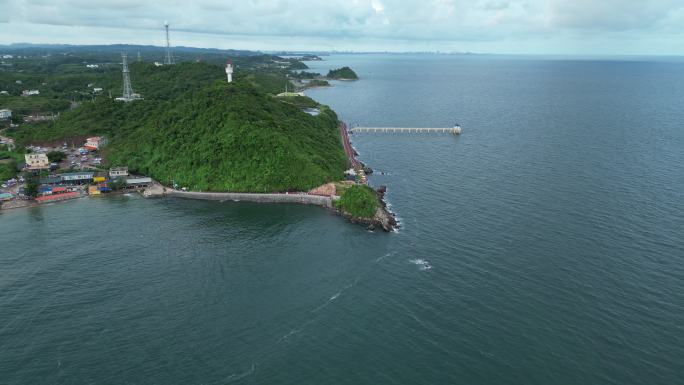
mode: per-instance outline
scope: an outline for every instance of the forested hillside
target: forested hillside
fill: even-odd
[[[125,165],[165,183],[175,182],[194,190],[264,192],[306,190],[328,181],[340,179],[346,163],[337,129],[337,116],[324,106],[320,115],[314,117],[302,112],[296,107],[260,92],[248,84],[228,84],[218,82],[179,100],[167,110],[144,120],[144,123],[116,136],[110,147],[107,157],[113,165]]]
[[[93,135],[107,135],[111,140],[104,153],[110,165],[127,165],[132,171],[151,176],[165,184],[176,183],[194,190],[268,192],[273,191],[306,190],[331,180],[341,179],[346,163],[339,136],[336,113],[323,106],[318,117],[305,113],[297,106],[266,93],[268,86],[255,85],[253,77],[247,74],[231,84],[226,83],[222,67],[203,63],[184,63],[172,66],[156,67],[143,63],[135,63],[130,72],[135,91],[141,93],[144,100],[125,103],[102,97],[65,112],[54,122],[27,125],[13,134],[21,144],[54,140],[68,140]]]

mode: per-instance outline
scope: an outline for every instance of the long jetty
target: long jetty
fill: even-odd
[[[414,127],[354,127],[348,130],[353,133],[448,133],[452,134],[457,135],[461,133],[461,128],[462,127],[458,126],[445,128],[446,127],[436,128],[432,128],[422,127],[418,128]]]
[[[321,206],[329,208],[333,206],[331,197],[300,193],[282,194],[284,193],[240,193],[218,192],[199,192],[183,191],[171,189],[167,189],[165,193],[168,196],[190,199],[199,200],[228,201],[244,201],[260,203],[288,203],[305,204]]]

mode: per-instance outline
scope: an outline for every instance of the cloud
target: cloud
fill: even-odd
[[[588,35],[597,41],[621,37],[626,44],[635,38],[659,41],[662,48],[684,34],[684,3],[680,0],[327,0],[51,0],[0,0],[4,11],[0,15],[0,43],[7,43],[15,36],[24,34],[39,42],[41,32],[45,39],[54,39],[60,35],[74,39],[75,31],[89,31],[88,40],[96,38],[109,42],[116,37],[104,34],[115,30],[135,31],[136,41],[160,45],[159,32],[165,19],[170,21],[173,33],[172,38],[182,41],[192,35],[201,46],[203,41],[214,41],[219,37],[251,37],[274,41],[283,41],[302,46],[315,41],[318,47],[353,42],[363,46],[372,40],[379,50],[384,46],[433,47],[440,44],[445,47],[491,47],[513,45],[516,41],[521,46],[533,41],[548,41],[549,46],[570,39],[586,41]],[[201,34],[217,37],[200,39]],[[128,34],[119,31],[120,38]]]
[[[590,30],[625,30],[651,28],[666,20],[670,14],[684,9],[684,4],[679,0],[642,0],[636,1],[614,0],[603,0],[599,1],[589,0],[550,0],[549,5],[549,21],[552,26],[557,27]]]

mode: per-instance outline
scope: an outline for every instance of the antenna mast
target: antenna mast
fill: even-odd
[[[173,58],[171,52],[169,34],[169,25],[168,21],[165,21],[166,43],[166,53],[165,57],[164,62],[165,65],[169,65],[173,64]]]

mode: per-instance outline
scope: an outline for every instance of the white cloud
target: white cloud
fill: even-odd
[[[58,0],[0,0],[0,43],[8,43],[16,40],[40,42],[62,38],[61,42],[79,43],[83,41],[124,42],[123,37],[132,36],[138,43],[161,44],[159,33],[164,20],[170,20],[174,43],[186,43],[192,37],[188,45],[207,46],[209,42],[238,38],[256,44],[253,48],[260,49],[270,45],[258,41],[283,42],[282,48],[330,49],[337,47],[367,47],[370,41],[374,42],[372,49],[409,49],[437,47],[447,50],[497,51],[497,47],[529,47],[535,51],[544,51],[538,42],[547,42],[549,52],[556,52],[559,44],[573,40],[579,44],[590,38],[600,46],[602,40],[633,47],[633,40],[647,40],[668,53],[668,47],[681,54],[684,47],[677,48],[675,43],[684,33],[684,3],[679,0],[373,0]],[[89,34],[79,37],[77,31]]]

